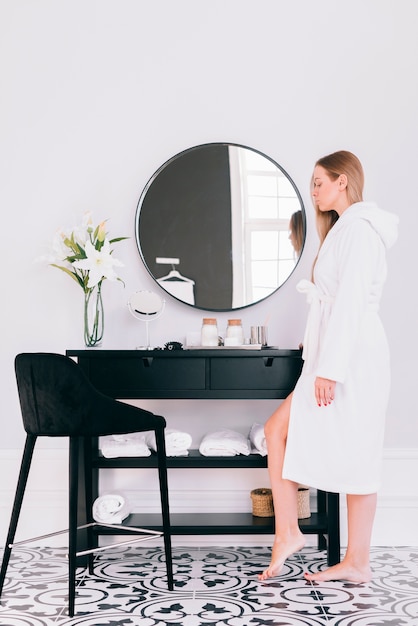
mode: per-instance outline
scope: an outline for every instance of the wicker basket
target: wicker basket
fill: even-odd
[[[309,488],[301,485],[299,485],[298,490],[298,499],[297,503],[298,507],[298,519],[305,519],[311,517],[310,504],[310,495]]]
[[[265,488],[259,488],[251,491],[250,495],[252,500],[252,512],[253,516],[262,517],[270,517],[274,516],[272,493],[271,489]]]
[[[251,491],[252,511],[253,516],[260,517],[274,517],[274,511],[272,493],[271,489],[267,488],[258,488]],[[304,486],[299,486],[298,491],[298,499],[297,503],[298,507],[298,519],[305,519],[311,517],[310,506],[310,495],[309,488]]]

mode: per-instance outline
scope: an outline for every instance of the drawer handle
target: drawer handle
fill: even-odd
[[[145,367],[147,368],[151,366],[153,361],[153,357],[143,357],[142,359],[144,366]]]
[[[274,361],[274,357],[266,357],[262,360],[264,360],[264,363],[265,367],[272,367]]]

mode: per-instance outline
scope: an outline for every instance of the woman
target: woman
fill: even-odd
[[[348,526],[348,547],[343,561],[317,574],[305,574],[306,579],[312,581],[345,580],[364,583],[371,579],[369,556],[372,527],[375,513],[386,409],[390,380],[388,345],[378,313],[378,306],[386,276],[385,251],[396,241],[398,217],[362,200],[364,177],[360,161],[351,152],[341,151],[322,158],[316,163],[312,178],[312,194],[321,246],[314,265],[312,281],[301,281],[297,288],[306,293],[311,304],[304,340],[302,373],[293,392],[278,408],[266,423],[265,432],[268,450],[268,463],[276,517],[275,537],[270,566],[258,576],[262,581],[279,574],[286,559],[304,546],[305,542],[297,521],[297,484],[308,484],[323,491],[347,493]]]

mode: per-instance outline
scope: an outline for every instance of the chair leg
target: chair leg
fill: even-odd
[[[35,445],[37,437],[33,435],[27,435],[23,453],[18,481],[11,516],[9,528],[5,546],[0,575],[0,595],[1,595],[9,562],[10,557],[23,500],[32,459]]]
[[[165,553],[168,589],[171,591],[174,587],[172,555],[171,536],[171,528],[169,508],[168,485],[165,440],[163,430],[157,429],[155,432],[157,453],[161,503],[163,527],[163,532]]]
[[[68,553],[69,565],[68,572],[69,578],[68,585],[69,593],[68,610],[70,618],[74,616],[75,604],[76,576],[77,529],[78,517],[77,515],[78,495],[79,447],[79,437],[70,437],[69,460],[69,522]]]
[[[92,511],[93,507],[93,472],[98,471],[92,468],[92,441],[90,437],[86,437],[83,441],[84,445],[84,476],[79,478],[82,482],[84,479],[85,512],[87,528],[87,542],[88,548],[97,547],[98,543],[93,533],[94,523]],[[92,553],[88,555],[88,571],[91,576],[94,572],[94,554]]]

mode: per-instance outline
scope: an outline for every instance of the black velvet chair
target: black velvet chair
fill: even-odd
[[[166,423],[163,417],[125,403],[119,402],[97,391],[87,379],[79,366],[69,358],[60,354],[27,353],[18,355],[15,360],[15,369],[24,428],[27,434],[0,575],[0,595],[2,591],[13,544],[18,522],[36,440],[40,436],[69,438],[69,520],[68,531],[60,531],[45,536],[68,532],[69,586],[68,610],[70,616],[74,616],[76,567],[81,555],[88,555],[89,572],[93,570],[93,553],[97,551],[97,535],[94,531],[94,526],[107,526],[93,521],[92,512],[92,475],[91,450],[93,438],[106,435],[150,431],[155,431],[162,514],[162,532],[149,531],[145,529],[124,527],[123,534],[132,532],[134,536],[120,545],[131,543],[153,537],[163,535],[165,552],[168,590],[173,590],[173,576],[168,491],[164,432]],[[86,524],[78,526],[79,485],[85,489]],[[86,535],[88,549],[77,552],[80,531]],[[84,465],[84,485],[79,473],[79,467]],[[100,546],[101,551],[114,546]],[[80,453],[80,448],[84,449],[84,458]],[[19,544],[35,540],[30,539]]]

